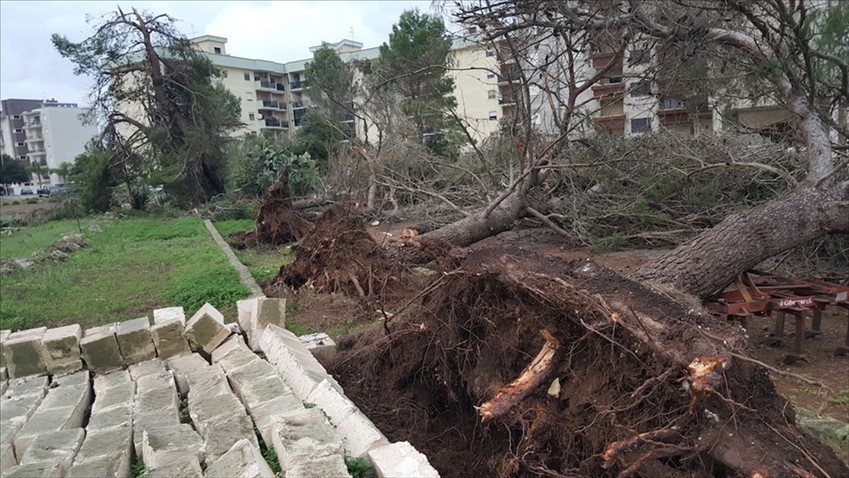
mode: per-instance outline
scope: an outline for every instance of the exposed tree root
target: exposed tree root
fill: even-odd
[[[777,393],[764,368],[738,357],[748,357],[745,332],[737,325],[691,311],[672,300],[590,262],[567,262],[516,251],[482,250],[469,253],[459,268],[441,276],[415,302],[397,313],[386,336],[379,332],[359,338],[358,345],[340,352],[336,373],[346,390],[393,440],[409,440],[426,453],[444,476],[744,476],[849,476],[849,469],[832,451],[795,427],[792,407]],[[551,338],[540,352],[539,330],[549,331]],[[560,393],[545,393],[552,378],[559,379]]]

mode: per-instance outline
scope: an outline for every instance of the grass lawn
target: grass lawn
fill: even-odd
[[[156,308],[175,305],[183,306],[188,314],[192,314],[207,301],[220,309],[228,320],[235,320],[235,301],[248,296],[248,290],[239,281],[237,275],[198,218],[184,218],[169,220],[150,218],[134,218],[115,220],[83,219],[82,228],[88,247],[74,253],[64,262],[46,262],[0,279],[0,328],[12,330],[42,325],[59,325],[78,322],[86,326],[126,320],[148,315]],[[11,235],[0,237],[0,257],[27,257],[69,233],[80,232],[74,220],[53,222],[17,231]],[[101,226],[103,232],[89,232],[87,228],[92,221]]]

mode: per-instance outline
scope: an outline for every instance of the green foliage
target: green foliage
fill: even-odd
[[[345,461],[348,472],[352,478],[376,478],[376,473],[371,463],[365,458],[360,457],[356,458],[346,456]]]
[[[322,169],[326,169],[328,165],[328,160],[343,147],[342,143],[346,138],[347,127],[335,117],[318,109],[310,109],[306,114],[294,137],[289,149],[292,154],[299,155],[308,154],[319,162]]]
[[[15,159],[4,153],[0,157],[0,184],[22,183],[29,180],[30,176],[27,170],[23,165],[20,160]]]
[[[76,157],[71,173],[71,177],[76,185],[82,208],[87,211],[103,212],[108,211],[112,204],[112,190],[116,183],[112,175],[112,166],[109,155],[105,150],[90,149]]]
[[[236,190],[249,195],[260,196],[276,181],[284,170],[288,170],[290,193],[294,196],[305,195],[312,191],[319,183],[319,176],[318,165],[308,152],[298,154],[288,151],[286,145],[269,138],[262,136],[248,135],[242,139],[239,155],[231,173],[231,181]]]
[[[828,403],[835,405],[849,406],[849,389],[842,389],[837,392],[836,396],[832,397],[828,399]]]
[[[456,101],[452,94],[454,87],[453,79],[447,75],[452,40],[447,34],[443,20],[439,17],[421,13],[417,9],[403,12],[398,23],[394,25],[388,43],[382,44],[374,73],[385,81],[386,87],[393,88],[400,98],[400,106],[405,115],[411,118],[415,127],[418,142],[428,145],[434,152],[441,153],[447,139],[444,131],[447,110],[456,106]]]
[[[136,456],[131,463],[130,468],[130,474],[132,478],[143,478],[146,474],[146,468],[143,461],[140,457]]]

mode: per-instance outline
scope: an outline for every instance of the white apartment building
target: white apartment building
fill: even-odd
[[[77,156],[84,152],[86,144],[100,132],[95,124],[86,124],[82,118],[89,110],[74,103],[61,103],[54,100],[19,100],[2,100],[7,110],[0,117],[0,142],[3,148],[3,152],[21,161],[26,165],[41,163],[51,170],[56,170],[66,163],[72,164]],[[54,171],[49,174],[50,183],[63,183],[66,179],[61,177]],[[34,182],[43,184],[42,178],[35,178]]]

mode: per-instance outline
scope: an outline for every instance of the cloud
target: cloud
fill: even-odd
[[[350,37],[363,43],[367,49],[387,41],[389,32],[403,10],[413,8],[431,12],[430,1],[366,1],[360,2],[312,1],[240,2],[188,1],[137,1],[117,3],[126,11],[135,6],[140,10],[168,14],[179,20],[178,27],[187,37],[209,34],[228,37],[227,51],[232,55],[282,62],[310,58],[309,47]],[[0,98],[55,98],[60,101],[86,103],[86,95],[91,84],[91,79],[74,76],[72,63],[58,54],[50,41],[51,33],[65,34],[73,41],[80,41],[92,33],[92,25],[86,23],[87,17],[98,18],[114,10],[116,3],[95,1],[67,2],[19,2],[1,1],[0,6]]]

